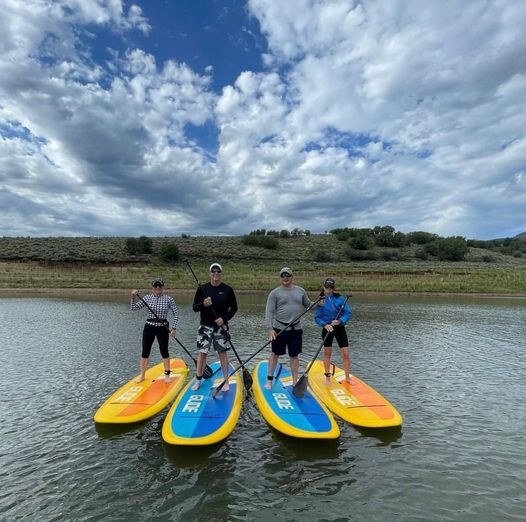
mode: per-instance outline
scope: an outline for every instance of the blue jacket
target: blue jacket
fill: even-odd
[[[345,303],[343,310],[337,318],[344,327],[351,318],[352,316],[352,311],[349,305],[345,302],[345,298],[341,295],[335,292],[332,297],[324,296],[324,304],[316,309],[315,316],[315,322],[322,327],[332,322],[336,317],[340,311],[341,307]]]

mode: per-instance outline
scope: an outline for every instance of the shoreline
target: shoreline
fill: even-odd
[[[91,295],[129,295],[132,289],[110,288],[42,288],[30,287],[18,288],[14,287],[12,288],[0,288],[0,297],[7,295],[61,295],[68,296]],[[526,293],[522,292],[511,292],[507,293],[499,292],[495,293],[485,292],[475,292],[471,293],[463,292],[419,292],[397,291],[352,291],[351,294],[357,296],[396,296],[419,297],[462,297],[485,298],[526,298]],[[272,289],[266,290],[235,289],[236,294],[245,295],[253,295],[266,294]],[[193,295],[196,289],[180,288],[166,288],[165,293],[174,293],[186,295]]]

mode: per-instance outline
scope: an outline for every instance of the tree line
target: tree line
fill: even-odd
[[[362,228],[346,227],[333,229],[328,232],[336,237],[340,241],[348,243],[347,255],[349,259],[362,260],[394,260],[400,258],[400,250],[407,247],[416,246],[414,257],[424,260],[431,258],[450,261],[463,261],[470,247],[487,249],[506,255],[512,255],[516,257],[523,257],[526,253],[526,241],[520,238],[508,238],[485,241],[481,240],[467,240],[461,236],[442,237],[436,234],[423,231],[416,231],[405,233],[396,230],[391,226],[376,226],[372,228]],[[245,245],[277,250],[279,246],[278,238],[284,238],[308,236],[312,233],[308,230],[303,230],[296,228],[289,232],[285,229],[280,231],[263,229],[254,230],[243,236],[242,240]],[[326,252],[317,252],[314,259],[321,262],[330,260],[330,254]],[[487,255],[486,261],[492,261]]]

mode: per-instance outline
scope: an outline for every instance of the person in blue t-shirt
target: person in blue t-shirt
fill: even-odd
[[[326,383],[328,386],[331,381],[331,370],[330,372],[333,339],[335,338],[340,349],[345,376],[345,381],[351,383],[349,346],[347,334],[345,326],[352,316],[352,311],[343,296],[334,291],[335,285],[335,280],[329,277],[324,280],[322,292],[319,294],[322,298],[315,314],[315,323],[322,327],[322,339],[324,339],[324,357],[323,355]]]

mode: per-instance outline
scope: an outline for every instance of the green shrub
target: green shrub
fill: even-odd
[[[349,244],[351,249],[358,250],[367,250],[371,248],[373,244],[373,240],[369,237],[364,235],[358,235],[360,236],[353,237],[349,240]]]
[[[418,244],[420,245],[430,243],[435,240],[440,238],[435,234],[422,231],[415,231],[407,234],[406,237],[406,241],[409,243]]]
[[[385,249],[380,252],[380,258],[383,260],[388,261],[392,261],[399,260],[400,258],[400,253],[398,250],[392,249]]]
[[[152,250],[152,245],[153,243],[151,239],[145,236],[141,236],[138,238],[127,238],[125,244],[127,253],[130,255],[151,254]]]
[[[161,261],[167,263],[171,263],[175,262],[179,260],[181,256],[177,244],[174,242],[165,242],[161,244],[160,250],[159,257]]]
[[[138,251],[137,239],[135,238],[127,238],[125,242],[125,244],[126,250],[129,255],[137,255]]]
[[[145,236],[140,236],[137,241],[137,246],[139,255],[140,254],[151,254],[152,252],[152,246],[153,244],[152,239]]]
[[[415,252],[415,256],[417,259],[426,260],[429,258],[429,253],[426,248],[418,248]]]
[[[312,258],[314,261],[319,262],[328,262],[332,260],[332,257],[330,253],[326,250],[316,250],[312,251],[311,249]]]
[[[462,237],[457,236],[453,237],[443,238],[437,240],[431,244],[435,245],[436,256],[441,260],[460,261],[464,259],[468,251],[467,241]]]
[[[268,249],[277,249],[279,245],[279,241],[276,237],[260,235],[253,235],[249,234],[242,237],[242,243],[249,246],[254,246],[263,248]]]
[[[395,228],[389,226],[380,227],[378,226],[373,228],[373,238],[376,245],[384,247],[400,247],[404,244],[405,238],[405,234],[399,232],[395,232]]]
[[[378,258],[378,253],[372,250],[367,251],[352,249],[354,248],[349,248],[346,253],[349,259],[358,261],[377,260]]]

